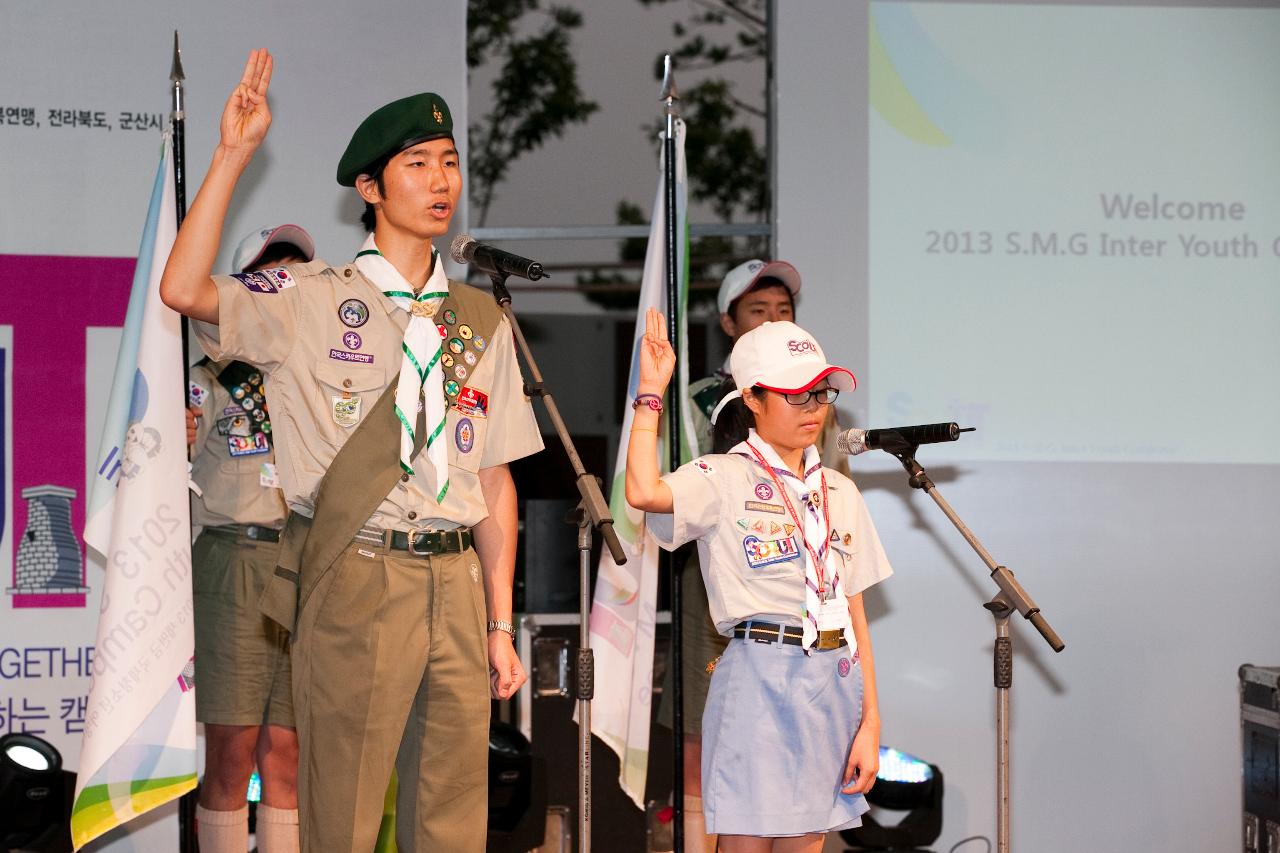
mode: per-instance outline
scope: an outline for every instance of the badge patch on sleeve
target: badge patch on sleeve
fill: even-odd
[[[700,458],[692,462],[693,466],[704,474],[709,476],[714,474],[714,468],[704,459]]]
[[[265,434],[261,433],[256,433],[250,436],[243,436],[231,435],[227,437],[229,453],[233,457],[238,457],[262,454],[270,452],[270,446]]]
[[[474,427],[470,419],[463,417],[457,423],[455,431],[455,442],[459,451],[464,454],[468,453],[473,449],[475,437]]]
[[[284,290],[295,286],[296,282],[285,267],[258,270],[259,274],[266,277],[272,281],[278,290]]]
[[[748,536],[743,539],[743,544],[748,566],[753,569],[758,569],[769,565],[793,560],[797,558],[799,552],[794,539],[790,537],[771,540],[764,540],[754,536]]]
[[[262,272],[234,273],[231,277],[237,279],[244,287],[252,292],[263,294],[280,292],[276,282],[270,277]]]
[[[487,394],[472,387],[461,388],[455,407],[461,412],[472,417],[483,418],[487,417],[488,401]]]
[[[189,382],[189,400],[191,406],[202,407],[208,394],[208,389],[194,381]]]

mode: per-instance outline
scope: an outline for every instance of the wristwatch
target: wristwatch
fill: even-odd
[[[502,631],[508,634],[514,643],[516,638],[514,625],[509,621],[505,620],[489,620],[487,623],[487,632],[492,632],[498,630]]]

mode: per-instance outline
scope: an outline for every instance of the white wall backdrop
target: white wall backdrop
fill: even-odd
[[[996,558],[1013,569],[1068,645],[1057,656],[1016,616],[1013,700],[1013,847],[1038,853],[1230,850],[1240,845],[1241,750],[1236,671],[1241,663],[1280,663],[1278,465],[1226,463],[1274,459],[1274,444],[1258,426],[1277,403],[1274,344],[1279,319],[1275,164],[1258,144],[1280,132],[1274,101],[1276,8],[1172,8],[1168,5],[875,3],[778,3],[778,252],[806,276],[799,317],[861,380],[845,417],[864,428],[956,419],[983,428],[955,445],[925,447],[919,455],[939,489]],[[871,602],[885,742],[939,764],[948,781],[941,851],[970,834],[995,837],[993,623],[980,605],[996,592],[983,565],[929,498],[908,488],[900,465],[879,452],[852,461],[897,573]],[[1118,229],[1099,209],[1099,193],[1113,191],[1194,199],[1239,198],[1248,210],[1243,221],[1130,220],[1126,232],[1167,243],[1164,255],[1102,260],[1098,232]],[[1177,237],[1192,229],[1224,238],[1245,233],[1259,246],[1257,256],[1185,257]],[[989,257],[926,251],[928,230],[992,230],[998,241]],[[1059,232],[1063,250],[1015,258],[1003,241],[1010,229]],[[975,402],[1002,406],[1019,417],[983,421]],[[1091,76],[1064,87],[1062,72],[1074,63]],[[1085,231],[1086,254],[1070,253],[1067,238]],[[1222,357],[1256,343],[1258,357]],[[1164,74],[1173,48],[1182,74]],[[1192,379],[1182,369],[1188,362],[1208,372]],[[1151,339],[1155,326],[1178,334]],[[1084,51],[1078,35],[1096,34]]]

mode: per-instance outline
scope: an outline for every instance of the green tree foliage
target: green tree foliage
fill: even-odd
[[[583,24],[580,12],[563,6],[544,6],[537,0],[468,0],[467,64],[472,71],[495,59],[502,63],[491,85],[492,105],[487,114],[469,126],[469,195],[477,210],[476,225],[484,226],[498,185],[505,179],[512,164],[523,154],[541,147],[550,137],[560,137],[569,125],[586,121],[598,108],[598,104],[586,98],[578,83],[576,60],[572,54],[571,33]]]

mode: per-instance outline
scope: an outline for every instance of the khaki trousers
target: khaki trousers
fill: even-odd
[[[396,836],[400,853],[484,851],[487,831],[488,736],[490,709],[484,594],[479,560],[474,551],[423,558],[358,542],[348,546],[317,585],[300,613],[294,644],[294,698],[300,744],[299,785],[301,847],[306,853],[368,851],[374,848],[393,765],[399,777]]]

